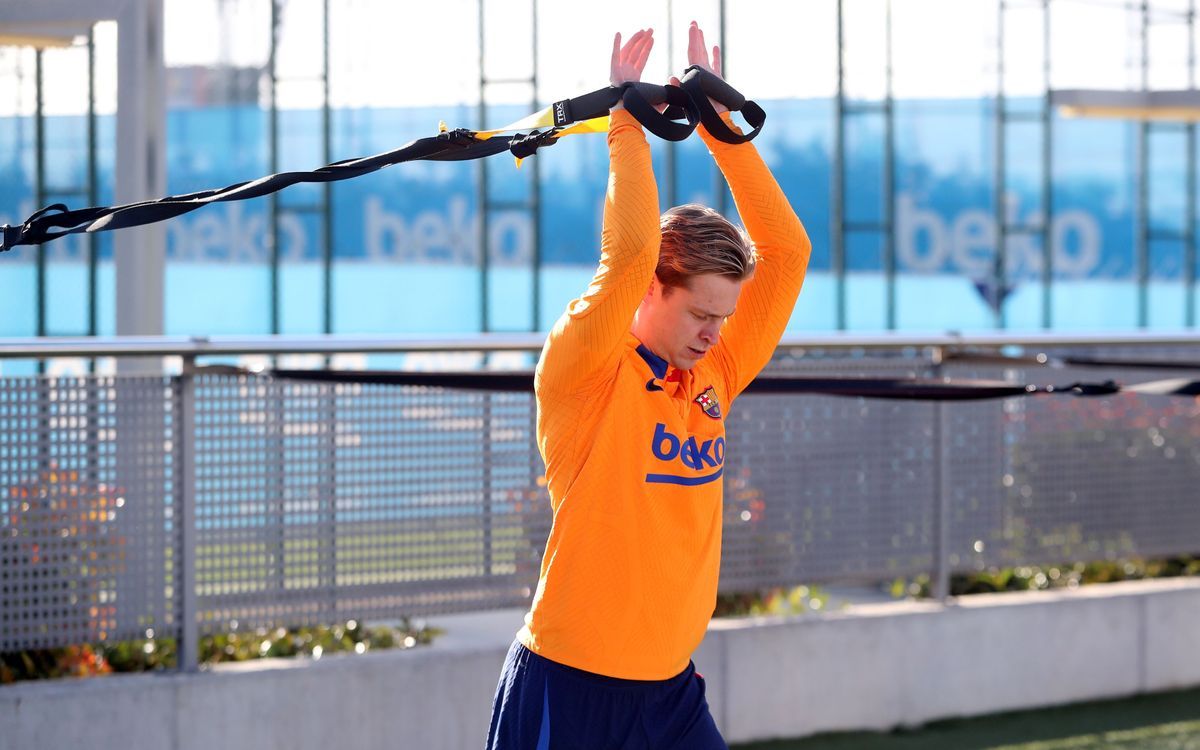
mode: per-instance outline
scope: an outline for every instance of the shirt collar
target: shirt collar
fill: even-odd
[[[668,364],[666,360],[653,353],[645,344],[638,344],[636,351],[649,366],[655,378],[661,379],[666,376],[668,368]]]

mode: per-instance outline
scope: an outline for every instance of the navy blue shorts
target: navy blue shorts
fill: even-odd
[[[727,746],[716,727],[705,699],[705,682],[691,663],[681,674],[663,681],[636,681],[608,677],[569,667],[539,656],[515,640],[507,655],[495,695],[486,750],[727,750]]]

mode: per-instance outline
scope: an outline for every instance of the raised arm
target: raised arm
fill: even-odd
[[[583,391],[614,373],[622,343],[636,311],[651,282],[657,262],[660,238],[657,188],[652,171],[649,146],[639,123],[619,104],[612,110],[608,137],[610,168],[605,199],[600,261],[592,281],[583,295],[570,303],[549,334],[537,370],[537,389],[564,393]],[[622,47],[619,33],[614,40],[611,75],[613,85],[639,80],[653,44],[652,30],[639,31]]]
[[[771,172],[751,143],[732,145],[718,140],[701,127],[701,135],[730,187],[741,219],[756,248],[756,267],[753,277],[743,285],[735,313],[724,325],[715,353],[725,369],[732,398],[741,392],[769,361],[789,321],[802,285],[811,253],[811,243],[803,226]],[[711,64],[701,29],[693,22],[689,30],[689,63],[700,65],[721,76],[720,49],[714,46]],[[727,123],[738,131],[725,107],[714,101],[713,105]]]

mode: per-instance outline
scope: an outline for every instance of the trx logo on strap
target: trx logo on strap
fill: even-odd
[[[553,117],[555,126],[561,126],[571,122],[569,103],[568,99],[553,103]]]

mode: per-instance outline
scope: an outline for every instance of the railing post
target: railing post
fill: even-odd
[[[183,358],[183,370],[178,380],[181,419],[176,450],[178,473],[178,495],[180,508],[177,521],[181,526],[180,565],[180,614],[182,619],[178,655],[178,670],[186,672],[197,672],[199,659],[196,583],[196,478],[195,455],[196,416],[195,393],[195,356],[189,355]]]
[[[949,534],[950,472],[949,468],[950,460],[947,405],[945,401],[934,401],[932,436],[934,460],[934,490],[933,569],[931,577],[931,596],[940,601],[945,601],[950,597]],[[936,379],[943,376],[944,349],[936,346],[933,351],[933,372]]]

